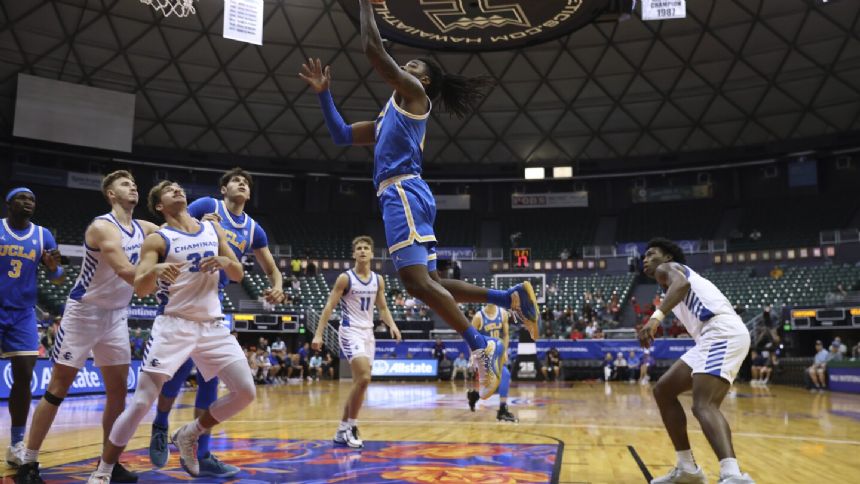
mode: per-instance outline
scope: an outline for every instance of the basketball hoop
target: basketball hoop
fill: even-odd
[[[165,17],[168,17],[172,14],[182,18],[196,13],[193,3],[194,0],[140,0],[140,2],[150,6]]]

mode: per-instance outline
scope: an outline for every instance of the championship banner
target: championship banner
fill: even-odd
[[[68,393],[70,395],[99,394],[106,393],[101,373],[96,368],[92,359],[88,359],[77,375]],[[48,359],[39,358],[36,363],[31,383],[31,392],[34,397],[43,396],[48,387],[53,369],[53,363]],[[3,358],[0,362],[0,374],[2,378],[0,382],[0,399],[8,399],[10,390],[14,380],[12,374],[11,361]],[[141,364],[141,360],[132,360],[127,379],[127,387],[130,392],[136,389]]]
[[[524,194],[511,194],[511,205],[513,209],[548,208],[579,207],[588,207],[588,191],[579,191],[575,192],[546,193]]]

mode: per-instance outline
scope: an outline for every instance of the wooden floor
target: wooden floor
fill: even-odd
[[[476,413],[468,411],[463,383],[372,383],[359,424],[365,441],[455,442],[474,444],[563,444],[562,460],[555,463],[558,482],[643,483],[648,475],[662,475],[674,464],[674,453],[648,388],[624,383],[512,384],[510,409],[520,418],[519,424],[500,424],[495,421],[496,397],[482,403]],[[765,389],[739,384],[736,395],[726,400],[723,408],[732,428],[740,466],[760,483],[856,482],[860,456],[860,396],[843,394],[811,394],[799,389],[775,386]],[[258,400],[244,412],[218,428],[213,440],[263,438],[305,441],[325,441],[332,438],[350,382],[306,383],[258,387]],[[100,447],[101,397],[67,398],[43,451],[42,468],[97,457]],[[692,415],[688,412],[693,452],[712,482],[716,482],[719,466]],[[194,391],[180,395],[181,406],[173,413],[172,424],[185,423],[191,418]],[[148,445],[150,413],[129,447],[137,450]],[[301,467],[290,470],[289,482],[304,482]],[[80,469],[77,477],[63,482],[85,479],[87,468]],[[337,482],[365,482],[360,478],[350,480],[348,475]],[[689,408],[689,394],[681,400]],[[137,462],[135,470],[148,470]],[[404,478],[399,482],[420,482]],[[534,482],[514,479],[507,482]]]

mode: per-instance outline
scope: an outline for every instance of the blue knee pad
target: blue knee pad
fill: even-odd
[[[164,384],[162,388],[161,395],[170,398],[175,398],[180,391],[184,383],[187,379],[194,365],[192,360],[189,358],[176,372],[171,379]]]
[[[498,390],[499,396],[505,398],[508,396],[509,389],[511,377],[511,375],[506,365],[502,367],[502,378]]]
[[[197,376],[198,388],[195,403],[195,408],[203,410],[207,410],[211,404],[217,400],[218,394],[219,379],[215,377],[206,382],[198,370]]]

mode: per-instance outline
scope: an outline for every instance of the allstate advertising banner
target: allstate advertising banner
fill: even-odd
[[[102,394],[106,392],[101,374],[94,365],[93,359],[89,359],[79,372],[69,391],[69,395],[96,394]],[[32,396],[39,396],[44,395],[50,381],[53,365],[49,359],[38,359],[35,366],[31,383]],[[13,382],[11,363],[9,359],[1,359],[0,364],[0,399],[8,399],[10,390]],[[141,364],[141,360],[132,360],[127,379],[128,390],[133,391],[136,387]]]
[[[422,359],[418,360],[412,359],[384,359],[380,360],[374,360],[372,370],[372,377],[436,377],[438,368],[438,362],[434,359]]]
[[[538,340],[537,345],[537,359],[542,360],[551,347],[557,348],[562,359],[603,359],[607,351],[615,355],[619,350],[627,355],[631,350],[641,354],[642,350],[637,340]],[[376,340],[376,358],[380,360],[388,358],[404,359],[408,361],[428,359],[432,359],[435,345],[435,340],[411,340],[398,343],[393,340]],[[696,344],[692,339],[657,339],[651,349],[654,359],[677,359]],[[462,352],[467,358],[470,353],[467,343],[460,340],[444,340],[446,356],[452,361]],[[509,349],[509,359],[514,360],[517,355],[517,345],[512,342]]]

